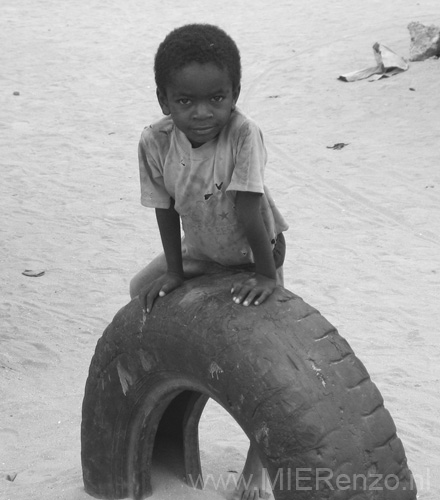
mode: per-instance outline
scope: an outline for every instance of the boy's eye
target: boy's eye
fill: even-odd
[[[178,103],[184,105],[188,105],[190,103],[190,99],[186,98],[180,98],[178,101]]]
[[[212,99],[213,101],[218,102],[223,102],[221,101],[225,98],[223,96],[219,95],[218,96],[214,96]]]

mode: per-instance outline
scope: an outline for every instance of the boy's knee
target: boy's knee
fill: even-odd
[[[130,282],[129,286],[129,290],[130,298],[132,299],[138,295],[140,290],[139,283],[135,276]]]

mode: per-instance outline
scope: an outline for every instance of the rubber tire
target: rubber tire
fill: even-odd
[[[262,461],[274,483],[274,495],[277,500],[295,499],[320,500],[415,500],[416,489],[395,425],[367,371],[348,344],[319,312],[292,293],[280,287],[260,306],[243,307],[232,302],[230,292],[232,273],[193,279],[156,303],[150,315],[144,315],[138,299],[134,300],[119,311],[98,342],[90,367],[82,409],[81,452],[85,490],[93,496],[112,499],[129,497],[139,499],[152,494],[150,478],[153,445],[158,442],[161,427],[182,443],[187,475],[201,474],[197,432],[198,420],[209,396],[227,410],[257,447]]]

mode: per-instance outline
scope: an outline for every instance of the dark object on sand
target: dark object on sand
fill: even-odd
[[[98,342],[90,367],[82,408],[81,453],[85,490],[93,496],[110,499],[125,498],[142,499],[152,494],[151,475],[154,448],[156,452],[171,440],[181,448],[175,455],[190,486],[203,487],[198,438],[198,422],[209,396],[230,413],[257,448],[262,462],[270,474],[275,500],[326,500],[373,498],[377,500],[416,500],[416,488],[395,425],[366,369],[347,343],[320,313],[291,292],[279,286],[270,298],[261,305],[244,307],[233,302],[230,294],[233,272],[226,273],[196,278],[157,301],[151,313],[145,315],[139,300],[135,299],[119,311]]]
[[[27,269],[22,272],[22,275],[30,277],[40,277],[44,275],[45,273],[45,271],[35,270],[31,270]]]
[[[327,149],[340,150],[346,146],[350,145],[348,144],[350,143],[337,143],[332,146],[327,146],[326,145]]]
[[[410,61],[422,61],[432,57],[440,57],[440,27],[434,25],[426,26],[418,22],[412,22],[407,26],[411,36],[410,55]]]

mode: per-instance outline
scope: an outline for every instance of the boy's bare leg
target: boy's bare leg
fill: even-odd
[[[283,286],[284,286],[284,274],[283,267],[281,267],[277,269],[277,277],[276,275],[277,280],[277,284]]]
[[[230,500],[249,500],[268,499],[272,493],[267,489],[268,479],[255,447],[252,443],[249,448],[245,465],[243,470],[238,480],[236,488]]]
[[[167,271],[167,262],[165,259],[165,255],[166,254],[162,253],[154,258],[148,265],[142,269],[134,276],[130,282],[130,299],[136,297],[144,286],[158,278]]]

